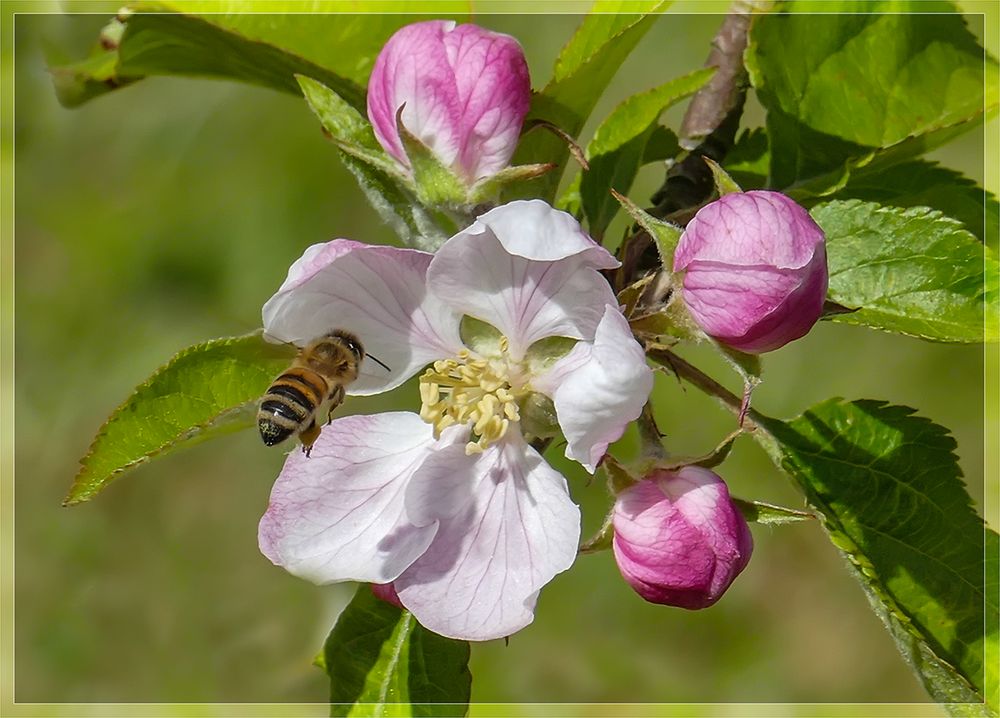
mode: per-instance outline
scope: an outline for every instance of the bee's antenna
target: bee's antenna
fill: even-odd
[[[374,361],[388,371],[393,371],[387,365],[380,360],[374,356],[370,354],[366,354],[366,356]]]

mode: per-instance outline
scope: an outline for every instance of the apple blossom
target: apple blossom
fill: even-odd
[[[682,297],[693,318],[706,333],[721,342],[743,352],[760,353],[775,349],[806,334],[821,316],[826,295],[828,279],[824,233],[803,208],[781,193],[769,190],[727,194],[702,208],[688,224],[676,248],[674,259],[674,271],[684,271]]]
[[[676,471],[656,470],[618,495],[613,516],[613,551],[621,574],[637,593],[650,602],[692,609],[703,608],[714,604],[748,563],[752,550],[752,538],[745,520],[731,500],[725,483],[712,471],[696,466],[688,466]]]
[[[419,373],[421,410],[339,418],[324,428],[309,457],[293,450],[281,471],[260,525],[260,549],[275,563],[314,582],[359,581],[392,585],[399,600],[425,627],[446,636],[480,641],[509,635],[531,622],[539,589],[575,561],[580,531],[579,508],[571,501],[565,479],[531,446],[520,414],[538,402],[551,406],[567,443],[565,453],[592,472],[608,447],[640,413],[652,387],[652,374],[601,270],[619,263],[582,230],[575,219],[537,199],[498,206],[446,242],[436,254],[336,240],[309,248],[290,268],[287,280],[262,309],[267,335],[300,345],[336,325],[351,329],[391,370],[365,364],[347,393],[367,395],[388,391]]]
[[[377,58],[369,81],[367,101],[368,115],[378,140],[385,150],[405,167],[409,164],[397,128],[397,113],[402,106],[401,122],[407,130],[428,147],[443,165],[449,167],[469,184],[495,174],[507,166],[517,144],[523,121],[530,104],[530,79],[522,48],[515,38],[470,24],[458,25],[451,21],[436,20],[416,23],[403,27],[390,38]]]

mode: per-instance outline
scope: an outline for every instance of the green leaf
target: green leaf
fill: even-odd
[[[117,54],[113,52],[101,52],[86,59],[74,63],[49,68],[57,98],[62,105],[70,108],[78,106],[93,98],[129,83],[131,80],[117,76]]]
[[[864,13],[846,14],[858,4],[822,3],[822,14],[799,13],[810,5],[791,1],[778,7],[791,13],[777,12],[756,18],[752,26],[746,62],[752,83],[768,113],[768,129],[771,140],[771,185],[784,188],[844,166],[849,158],[861,157],[874,148],[885,148],[948,128],[970,129],[986,110],[996,106],[997,63],[989,57],[984,68],[984,52],[950,3],[937,4],[952,14],[930,14],[925,3],[886,2],[866,4]],[[987,108],[984,98],[991,98]]]
[[[669,4],[663,0],[642,0],[638,2],[623,2],[619,0],[598,0],[559,56],[553,78],[545,88],[533,97],[532,106],[525,121],[527,126],[538,120],[549,122],[574,138],[578,136],[600,96],[626,58],[649,29],[660,11]],[[535,129],[523,136],[514,159],[516,164],[554,164],[558,168],[528,185],[515,188],[510,197],[539,197],[552,202],[569,153],[566,142],[550,132]]]
[[[61,102],[73,106],[130,82],[151,75],[180,75],[213,77],[248,82],[291,93],[299,93],[295,73],[314,78],[335,91],[357,109],[364,110],[364,89],[375,57],[391,33],[418,18],[405,14],[419,3],[394,3],[393,14],[358,14],[356,3],[331,0],[312,1],[306,14],[298,2],[269,2],[265,11],[234,0],[208,1],[168,0],[164,2],[130,2],[126,7],[125,31],[117,45],[83,62],[52,69]],[[468,9],[468,2],[447,2],[435,8],[441,14],[459,13],[459,19]]]
[[[800,522],[817,518],[812,513],[788,508],[763,502],[732,497],[733,502],[743,515],[746,521],[763,525],[780,525]]]
[[[766,187],[770,163],[770,157],[767,132],[762,128],[756,128],[751,130],[745,130],[725,158],[724,167],[733,179],[742,187],[748,190],[759,189]]]
[[[88,501],[124,472],[178,448],[253,426],[255,421],[256,403],[274,377],[287,367],[295,353],[289,346],[269,344],[255,334],[214,340],[189,347],[179,353],[145,382],[115,411],[98,432],[64,503],[70,505]]]
[[[829,298],[834,302],[859,311],[834,315],[832,321],[856,324],[936,341],[968,343],[997,339],[992,329],[984,336],[985,306],[994,306],[998,296],[997,278],[998,268],[995,256],[957,222],[927,208],[902,209],[849,200],[830,202],[813,208],[810,213],[826,234],[830,277]]]
[[[647,144],[658,127],[657,120],[664,111],[681,100],[697,92],[714,74],[716,68],[704,68],[628,98],[616,107],[599,126],[586,150],[590,170],[583,171],[580,186],[582,206],[588,221],[590,235],[599,240],[619,209],[619,204],[608,191],[609,186],[623,194],[627,194],[644,159]]]
[[[646,145],[642,160],[642,165],[674,158],[682,152],[676,134],[670,129],[664,126],[656,126],[653,131]]]
[[[351,602],[338,619],[324,645],[325,667],[331,681],[331,716],[453,716],[467,714],[471,690],[471,674],[468,667],[470,648],[468,643],[439,636],[421,627],[411,614],[375,597],[368,584],[359,586]]]
[[[851,177],[844,188],[832,195],[831,199],[859,199],[903,208],[924,206],[941,211],[945,215],[959,221],[982,241],[985,239],[985,228],[1000,224],[1000,207],[994,195],[977,186],[974,182],[957,172],[927,161],[911,161],[876,172],[858,173]]]
[[[778,443],[768,449],[804,490],[809,504],[818,511],[833,543],[842,551],[877,612],[934,699],[946,703],[982,703],[988,686],[997,686],[997,666],[983,660],[985,651],[996,657],[997,637],[995,624],[987,634],[983,611],[997,613],[995,595],[987,596],[984,581],[984,542],[996,542],[996,537],[973,511],[954,452],[956,444],[946,429],[916,415],[913,409],[867,400],[848,402],[836,398],[818,405],[792,421],[765,420],[764,425]],[[981,714],[973,705],[966,712]],[[995,711],[995,695],[989,697]]]

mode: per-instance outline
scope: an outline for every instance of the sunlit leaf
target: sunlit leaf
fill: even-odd
[[[987,57],[951,3],[897,2],[867,3],[861,13],[856,3],[822,3],[786,2],[753,23],[746,58],[751,81],[768,113],[768,129],[771,139],[771,180],[775,187],[786,187],[842,168],[850,158],[862,157],[873,149],[890,147],[917,139],[951,128],[961,131],[971,129],[987,108],[996,105],[997,63]]]
[[[299,87],[293,75],[300,74],[316,79],[331,88],[357,109],[364,111],[364,89],[375,57],[390,35],[401,26],[424,18],[407,14],[420,3],[386,3],[381,7],[394,13],[358,13],[357,3],[340,0],[318,0],[306,6],[290,0],[249,4],[232,0],[208,1],[170,0],[152,2],[140,1],[125,4],[125,31],[118,44],[84,61],[52,69],[61,101],[70,107],[149,75],[178,75],[212,77],[247,82],[298,94]],[[435,17],[462,18],[468,9],[468,2],[446,2],[436,7]],[[373,2],[368,9],[379,9]]]
[[[697,92],[714,74],[714,68],[706,68],[672,80],[655,88],[632,96],[617,106],[599,126],[585,151],[590,168],[582,172],[580,191],[583,210],[588,220],[588,228],[592,236],[599,240],[619,209],[619,204],[609,191],[609,187],[626,195],[645,159],[646,147],[658,125],[657,120],[664,111],[681,100]]]
[[[829,298],[839,304],[859,311],[833,315],[833,320],[945,342],[982,342],[984,338],[985,309],[997,301],[997,263],[994,254],[957,222],[925,208],[903,209],[850,200],[830,202],[813,208],[810,213],[826,233],[830,280]],[[985,339],[995,339],[991,332]]]
[[[526,124],[541,120],[551,123],[571,137],[577,137],[601,95],[623,62],[656,20],[656,14],[670,3],[663,0],[644,0],[640,2],[623,2],[612,0],[599,0],[560,54],[553,78],[546,87],[534,96]],[[518,188],[513,196],[536,196],[552,201],[569,153],[568,147],[562,138],[540,129],[534,129],[523,136],[515,156],[516,164],[550,163],[559,168],[525,187]]]
[[[924,206],[941,211],[946,216],[959,221],[983,242],[987,227],[1000,225],[1000,209],[995,196],[979,187],[971,180],[954,171],[926,161],[911,161],[876,172],[857,173],[831,199],[859,199],[902,208]]]
[[[936,701],[958,704],[982,704],[989,685],[997,686],[997,667],[984,659],[987,651],[997,656],[996,625],[987,628],[983,612],[997,612],[996,595],[988,595],[985,586],[985,550],[998,539],[974,512],[954,452],[956,444],[945,428],[915,414],[913,409],[867,400],[848,402],[837,399],[821,403],[790,422],[766,420],[764,425],[777,442],[769,450],[805,491],[808,503],[818,512],[832,541],[848,560],[876,612],[882,617],[901,651]],[[957,713],[982,715],[982,705],[952,706]]]
[[[294,350],[288,346],[269,344],[256,334],[213,340],[184,349],[150,377],[114,412],[97,434],[65,501],[69,505],[89,500],[125,472],[175,449],[255,425],[256,402],[267,388],[270,381],[290,363]]]

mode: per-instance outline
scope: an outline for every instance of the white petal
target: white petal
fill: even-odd
[[[539,590],[557,574],[569,568],[575,559],[580,532],[579,508],[570,500],[564,478],[547,464],[516,432],[484,452],[464,469],[468,482],[465,505],[456,514],[441,520],[439,531],[429,549],[393,583],[402,602],[426,628],[445,636],[470,640],[488,640],[507,636],[530,624]],[[441,487],[440,499],[450,502],[454,486]],[[451,465],[457,457],[441,455],[441,460]],[[434,482],[425,482],[423,491],[435,491]],[[438,452],[428,461],[427,469],[438,460]],[[432,506],[434,496],[428,496],[424,503]]]
[[[591,340],[607,304],[615,302],[613,292],[597,268],[617,266],[617,262],[582,231],[574,218],[537,200],[510,203],[485,214],[469,228],[451,238],[437,252],[428,271],[430,291],[459,312],[485,321],[500,330],[510,340],[510,352],[514,359],[520,359],[531,343],[552,335]]]
[[[454,355],[462,346],[458,331],[459,316],[426,290],[426,274],[432,255],[420,251],[362,244],[344,239],[310,247],[289,269],[288,277],[279,290],[263,307],[263,321],[266,334],[276,340],[303,345],[333,329],[342,328],[357,334],[366,351],[390,367],[390,372],[370,360],[363,362],[358,380],[347,389],[349,394],[365,395],[378,393],[396,387],[433,360]]]
[[[397,412],[365,416],[352,416],[339,419],[324,427],[308,458],[298,448],[291,452],[272,490],[269,506],[259,525],[259,548],[271,561],[298,576],[320,584],[348,580],[388,584],[426,550],[438,528],[434,523],[418,527],[410,522],[405,511],[405,491],[411,477],[431,452],[434,442],[431,427],[413,413]]]
[[[532,388],[552,397],[560,426],[567,441],[566,456],[579,462],[592,473],[611,442],[620,438],[628,424],[639,416],[653,386],[653,373],[646,363],[644,351],[633,336],[626,320],[616,307],[609,304],[597,329],[593,344],[581,342],[568,354],[553,365],[547,373],[532,380]]]
[[[552,207],[541,199],[514,201],[493,209],[477,218],[476,225],[491,230],[508,253],[528,259],[539,261],[555,261],[573,256],[583,255],[586,266],[598,269],[609,269],[619,267],[621,263],[588,235],[572,215]]]
[[[465,449],[472,431],[468,425],[456,425],[445,429],[435,446],[433,454],[413,477],[407,489],[406,504],[407,515],[415,525],[429,525],[456,514],[471,501],[475,465],[479,459],[479,455],[467,455]]]

